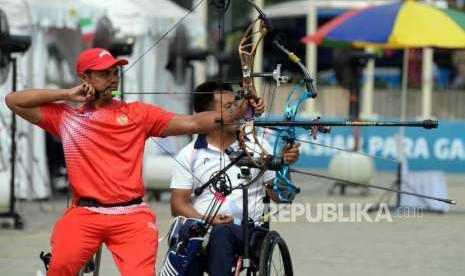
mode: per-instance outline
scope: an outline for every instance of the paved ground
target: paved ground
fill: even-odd
[[[465,275],[465,176],[448,176],[449,188],[449,197],[457,200],[460,204],[453,206],[447,214],[422,213],[415,218],[409,218],[404,214],[399,215],[390,222],[310,222],[303,216],[298,216],[295,222],[274,222],[271,227],[280,232],[287,242],[290,249],[294,265],[295,275],[355,275],[359,276],[386,275]],[[14,275],[18,276],[37,275],[37,271],[42,270],[42,264],[38,257],[40,251],[49,249],[49,236],[53,223],[62,213],[66,204],[66,198],[56,198],[51,201],[43,203],[33,202],[19,202],[18,210],[24,219],[26,226],[23,231],[8,229],[0,229],[0,275]],[[328,196],[327,191],[331,184],[325,181],[308,178],[304,181],[299,179],[303,190],[296,202],[304,206],[311,203],[314,212],[316,203],[344,203],[346,215],[352,203],[376,203],[382,194],[374,191],[367,197],[360,197],[355,189],[349,190],[350,195],[342,196]],[[160,233],[166,233],[170,221],[169,204],[165,202],[151,202],[152,208],[158,213]],[[104,252],[101,275],[119,275],[107,251]],[[388,187],[393,179],[391,174],[379,176],[377,183]],[[166,249],[166,242],[161,242],[159,260],[163,256]],[[280,214],[286,214],[284,209]]]

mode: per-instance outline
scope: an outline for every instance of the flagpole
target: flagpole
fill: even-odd
[[[305,64],[310,73],[312,78],[314,79],[314,84],[316,88],[317,82],[317,45],[314,43],[306,43],[306,60]],[[308,0],[308,12],[306,18],[306,26],[307,36],[314,34],[317,28],[317,0]],[[304,104],[303,112],[309,114],[315,114],[315,101],[305,101]]]
[[[404,49],[403,62],[402,78],[401,91],[401,116],[400,121],[405,121],[406,116],[407,98],[408,85],[409,55],[409,49],[408,47]],[[398,160],[401,165],[401,171],[404,163],[408,159],[405,157],[404,146],[405,131],[405,127],[400,127],[399,131],[399,135],[397,143],[398,155]]]
[[[422,95],[422,118],[432,117],[432,102],[433,80],[433,49],[430,47],[425,47],[422,52],[423,56],[422,57]],[[432,0],[426,0],[425,3],[432,6],[434,4]]]
[[[369,58],[363,73],[364,77],[364,81],[363,86],[361,98],[361,114],[359,114],[359,117],[364,118],[371,118],[376,117],[376,114],[373,114],[373,94],[374,90],[375,68],[375,62],[374,58]],[[367,53],[372,54],[374,53],[374,47],[366,47],[365,50]],[[368,0],[368,5],[372,5],[374,0]]]

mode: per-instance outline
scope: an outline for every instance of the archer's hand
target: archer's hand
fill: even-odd
[[[264,112],[265,110],[265,106],[264,102],[262,98],[259,98],[255,99],[250,99],[249,101],[250,107],[251,105],[254,109],[255,116],[257,117],[261,116]]]
[[[243,119],[249,109],[251,106],[254,110],[254,114],[255,116],[259,116],[264,113],[265,105],[261,98],[258,98],[258,100],[251,99],[249,100],[243,100],[237,107],[233,112],[234,113],[230,115],[233,117],[233,120],[238,120]]]
[[[69,101],[81,103],[79,102],[89,102],[95,99],[95,89],[93,86],[86,82],[84,82],[79,85],[72,88],[68,89],[67,94],[67,98]]]
[[[284,161],[288,164],[291,164],[295,163],[298,159],[300,154],[300,143],[295,143],[291,145],[293,146],[287,145],[285,149],[284,147],[283,154]]]
[[[212,224],[214,225],[221,224],[232,224],[234,221],[233,217],[228,215],[224,215],[218,214],[218,216],[217,214],[213,220]]]

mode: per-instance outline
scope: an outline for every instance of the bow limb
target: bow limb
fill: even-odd
[[[245,32],[240,42],[238,51],[239,51],[242,73],[242,86],[243,92],[245,99],[257,99],[257,93],[253,74],[254,60],[259,46],[262,42],[268,31],[267,25],[262,17],[257,17],[249,26]],[[255,26],[259,24],[258,30],[255,30]],[[254,116],[251,113],[250,116]]]
[[[301,58],[299,57],[294,53],[290,51],[281,44],[278,39],[273,40],[273,45],[279,50],[283,53],[288,56],[289,60],[296,64],[299,67],[303,74],[303,81],[305,85],[306,91],[305,90],[306,97],[313,98],[317,96],[316,90],[313,84],[313,80],[308,70],[305,65],[301,62]]]
[[[274,40],[273,43],[275,47],[288,56],[290,60],[299,66],[303,74],[303,79],[299,85],[295,85],[288,95],[284,109],[284,122],[294,122],[298,112],[305,101],[316,97],[316,92],[313,85],[313,81],[307,69],[302,63],[300,58],[292,52],[285,48],[278,40]],[[284,163],[281,169],[276,173],[276,177],[273,182],[273,189],[281,202],[291,202],[300,190],[299,188],[292,184],[289,164]],[[290,127],[277,129],[277,137],[274,144],[273,151],[273,156],[278,156],[283,154],[283,150],[280,143],[284,142],[285,147],[294,143],[296,138],[296,127],[292,126]]]
[[[291,202],[299,191],[299,188],[295,186],[292,182],[289,168],[289,164],[284,163],[281,169],[276,172],[276,177],[273,182],[273,189],[281,202]],[[310,93],[304,88],[302,92],[302,85],[298,85],[290,92],[286,101],[284,119],[285,122],[291,122],[295,121],[296,116],[303,102],[312,98]],[[293,127],[283,127],[275,129],[277,133],[275,143],[274,141],[273,154],[275,156],[281,156],[283,153],[283,147],[290,146],[294,144],[296,137],[296,127],[292,126]],[[299,89],[301,94],[297,96]],[[294,95],[297,98],[293,99]]]
[[[253,75],[254,62],[257,51],[264,38],[270,29],[270,25],[263,11],[250,0],[245,1],[254,8],[259,14],[259,15],[247,28],[240,41],[238,50],[240,58],[242,74],[242,92],[243,100],[247,101],[251,99],[256,100],[257,98],[257,93]],[[245,123],[241,125],[239,132],[238,138],[241,149],[250,157],[256,150],[246,146],[247,135],[250,134],[254,144],[257,145],[262,165],[266,162],[266,158],[268,154],[259,141],[256,135],[256,130],[254,124],[254,111],[250,105],[245,115]]]

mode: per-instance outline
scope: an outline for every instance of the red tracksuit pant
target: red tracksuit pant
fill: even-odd
[[[155,226],[156,220],[155,216],[149,209],[137,213],[117,215],[108,215],[96,213],[80,207],[70,207],[65,214],[55,225],[51,239],[52,251],[52,256],[47,276],[75,276],[84,265],[93,255],[103,242],[111,252],[116,265],[123,276],[155,276],[155,266],[158,243],[158,231]]]

